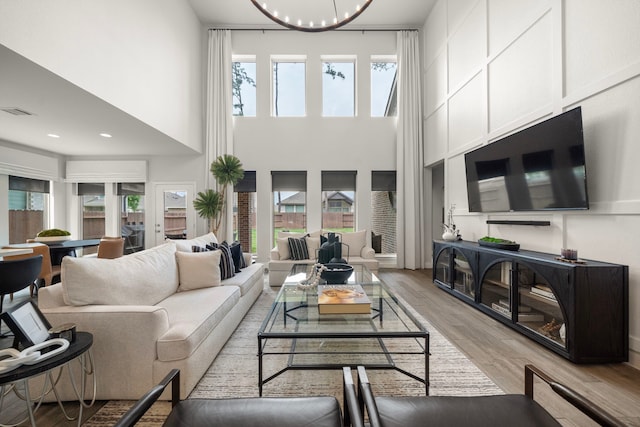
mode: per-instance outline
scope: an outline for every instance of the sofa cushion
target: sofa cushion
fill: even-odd
[[[242,297],[248,293],[256,286],[257,281],[262,288],[263,282],[261,279],[264,275],[264,266],[260,263],[256,264],[251,264],[242,270],[233,277],[223,281],[222,286],[236,286],[240,288]]]
[[[219,243],[214,233],[210,231],[210,233],[191,239],[183,240],[175,239],[177,240],[166,239],[176,243],[176,251],[187,252],[192,252],[192,246],[198,246],[203,247],[208,244],[215,243]]]
[[[307,248],[306,237],[297,238],[289,237],[288,240],[289,250],[291,255],[291,259],[296,260],[301,260],[309,258],[309,254]]]
[[[61,279],[65,304],[78,306],[91,304],[106,305],[154,305],[176,292],[178,288],[179,280],[177,264],[175,258],[176,246],[172,241],[162,245],[114,259],[108,259],[84,257],[64,257],[62,262]]]
[[[159,361],[168,361],[181,360],[190,356],[211,333],[214,329],[231,311],[240,300],[240,288],[233,286],[220,286],[193,290],[188,292],[179,292],[158,303],[157,306],[162,307],[167,311],[170,327],[157,341],[157,356]]]
[[[341,236],[341,242],[348,245],[348,252],[349,256],[361,256],[361,251],[366,245],[366,230],[359,230],[361,231],[342,233]],[[343,247],[343,256],[346,255]]]
[[[177,260],[179,273],[179,291],[184,291],[214,286],[219,286],[221,282],[220,259],[222,253],[219,249],[214,251],[210,251],[194,253],[183,252],[177,251],[175,255]]]

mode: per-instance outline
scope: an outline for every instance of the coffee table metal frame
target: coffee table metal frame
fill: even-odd
[[[369,369],[385,369],[397,371],[424,384],[426,396],[429,392],[429,333],[426,329],[394,294],[385,283],[380,280],[364,266],[358,266],[348,283],[362,285],[372,303],[371,314],[318,315],[317,320],[318,324],[330,324],[338,330],[327,330],[301,331],[298,325],[308,320],[308,310],[317,310],[317,289],[302,290],[296,289],[299,278],[305,275],[299,272],[312,267],[295,265],[279,291],[269,312],[262,324],[257,335],[258,345],[258,381],[259,395],[262,396],[264,385],[289,370],[318,370],[341,369],[345,364],[322,361],[307,363],[296,363],[295,355],[317,355],[321,359],[325,355],[347,354],[360,359],[350,365],[354,369],[359,365]],[[304,339],[325,339],[376,340],[380,349],[374,354],[383,355],[384,362],[372,362],[367,360],[368,353],[346,350],[339,352],[307,351],[299,350]],[[393,360],[393,355],[424,355],[425,378],[423,378],[399,367]],[[264,379],[264,357],[288,355],[287,365]],[[419,350],[407,351],[390,350],[384,341],[386,339],[414,339]],[[383,330],[386,316],[396,316],[403,315],[403,321],[411,323],[404,330]],[[367,316],[371,330],[348,330],[350,320],[354,320],[354,316],[358,316],[362,326],[362,316]],[[291,343],[284,351],[273,351],[267,348],[268,340],[287,340]],[[281,326],[276,331],[272,330],[273,325]],[[292,323],[287,327],[288,322]]]

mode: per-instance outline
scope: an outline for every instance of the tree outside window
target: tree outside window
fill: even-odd
[[[397,100],[396,83],[397,63],[388,60],[374,59],[371,63],[371,117],[380,117],[397,116]]]
[[[233,106],[233,116],[241,116],[256,117],[256,64],[254,60],[253,62],[232,62],[232,84]]]
[[[305,79],[306,69],[306,62],[280,61],[273,61],[272,75],[273,79],[272,86],[272,115],[276,117],[302,117],[306,115],[306,83]]]

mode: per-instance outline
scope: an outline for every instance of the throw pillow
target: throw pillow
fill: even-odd
[[[288,239],[287,237],[283,237],[281,238],[277,238],[276,242],[280,260],[286,260],[291,258],[291,256],[288,243]]]
[[[308,253],[310,258],[315,259],[317,258],[318,249],[320,248],[320,240],[321,242],[320,236],[316,237],[311,236],[306,238],[307,247]]]
[[[218,249],[222,251],[220,262],[221,279],[224,280],[233,277],[235,274],[235,269],[231,252],[230,248],[226,245],[214,243],[212,243],[205,246],[210,250],[214,250]]]
[[[167,240],[175,243],[177,251],[187,252],[191,252],[192,246],[203,246],[210,242],[219,243],[214,233],[210,232],[210,233],[191,239],[186,240],[182,239],[181,240],[177,239],[175,240],[167,239]]]
[[[348,245],[348,250],[343,246],[342,250],[342,254],[345,259],[348,253],[349,256],[361,256],[361,251],[366,245],[366,230],[362,230],[360,231],[344,233],[341,236],[341,242]]]
[[[207,251],[192,253],[177,251],[176,257],[179,273],[179,291],[184,291],[208,287],[219,286],[221,283],[220,260],[222,251],[218,250],[213,251]]]
[[[92,304],[99,305],[154,305],[176,292],[179,284],[179,275],[175,256],[176,246],[172,241],[158,246],[115,259],[106,259],[86,257],[63,257],[61,272],[62,278],[61,282],[64,301],[67,305],[79,306]]]
[[[289,250],[291,255],[291,259],[296,260],[304,260],[309,259],[309,253],[307,248],[306,237],[298,238],[289,237],[288,240]]]
[[[245,262],[241,245],[239,242],[235,241],[230,245],[228,245],[231,250],[233,260],[235,269],[235,273],[240,273],[241,269],[247,267]],[[226,245],[226,241],[222,243]]]

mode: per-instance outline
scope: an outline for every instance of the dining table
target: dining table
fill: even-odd
[[[100,239],[81,239],[77,240],[71,240],[57,241],[41,242],[48,245],[50,250],[52,265],[61,265],[62,259],[65,256],[76,256],[76,249],[80,249],[88,247],[94,247],[100,245]]]

